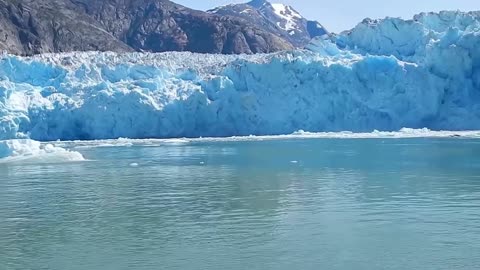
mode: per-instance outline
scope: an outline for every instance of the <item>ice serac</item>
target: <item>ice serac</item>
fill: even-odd
[[[37,140],[54,140],[128,138],[152,138],[290,134],[298,130],[311,132],[334,131],[366,132],[376,130],[391,131],[403,128],[428,128],[434,130],[457,130],[480,129],[480,38],[478,13],[445,12],[438,14],[422,14],[410,21],[391,19],[364,22],[351,31],[328,39],[317,39],[304,50],[268,54],[236,56],[183,53],[144,54],[138,53],[76,53],[43,55],[26,58],[4,55],[0,61],[0,139],[30,138]]]
[[[336,44],[340,47],[348,49],[360,54],[387,55],[393,55],[399,59],[416,62],[425,62],[426,58],[437,50],[444,50],[448,54],[448,49],[453,50],[461,51],[461,49],[470,50],[478,44],[478,38],[480,26],[480,12],[458,12],[445,11],[438,13],[422,13],[417,15],[411,20],[404,20],[397,18],[389,18],[381,20],[376,20],[366,19],[351,30],[342,33],[335,38]]]

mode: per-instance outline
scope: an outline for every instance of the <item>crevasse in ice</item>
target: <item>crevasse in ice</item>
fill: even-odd
[[[314,40],[307,49],[263,55],[241,56],[209,55],[170,52],[158,54],[138,53],[119,54],[94,52],[80,53],[49,54],[30,57],[20,57],[4,54],[0,60],[0,140],[23,138],[38,140],[55,140],[127,138],[150,138],[288,134],[300,130],[312,132],[329,131],[343,131],[366,132],[376,130],[398,130],[403,127],[439,130],[457,130],[480,129],[480,13],[444,12],[417,15],[412,21],[390,18],[376,21],[366,20],[350,31],[325,39]]]

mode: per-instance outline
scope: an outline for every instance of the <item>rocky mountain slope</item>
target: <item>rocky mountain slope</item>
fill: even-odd
[[[304,47],[312,38],[328,34],[328,32],[318,21],[310,21],[305,18],[291,6],[275,3],[271,3],[265,0],[254,0],[247,3],[239,4],[232,4],[218,7],[207,12],[224,16],[231,16],[240,18],[252,22],[287,40],[293,45],[297,47]]]
[[[294,48],[290,40],[262,26],[235,16],[225,16],[193,10],[166,0],[0,0],[0,49],[10,53],[27,55],[50,52],[83,51],[91,50],[124,52],[129,51],[147,51],[151,52],[174,51],[187,51],[207,53],[264,53]]]

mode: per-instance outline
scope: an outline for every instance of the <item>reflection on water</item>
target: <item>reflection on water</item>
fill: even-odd
[[[0,269],[277,269],[476,269],[480,263],[480,142],[473,140],[447,139],[412,139],[394,140],[372,139],[354,140],[319,139],[307,140],[224,142],[201,142],[153,147],[110,147],[77,149],[91,161],[77,163],[28,165],[16,164],[0,165]]]

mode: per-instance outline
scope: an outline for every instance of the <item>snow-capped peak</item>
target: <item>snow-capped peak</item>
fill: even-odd
[[[310,21],[305,18],[291,6],[279,3],[271,3],[265,0],[253,0],[249,2],[241,4],[233,4],[216,8],[208,11],[209,12],[224,16],[234,16],[239,17],[248,21],[271,33],[274,33],[291,43],[295,47],[303,47],[310,41],[312,37],[320,36],[328,33],[322,25],[315,21]]]

